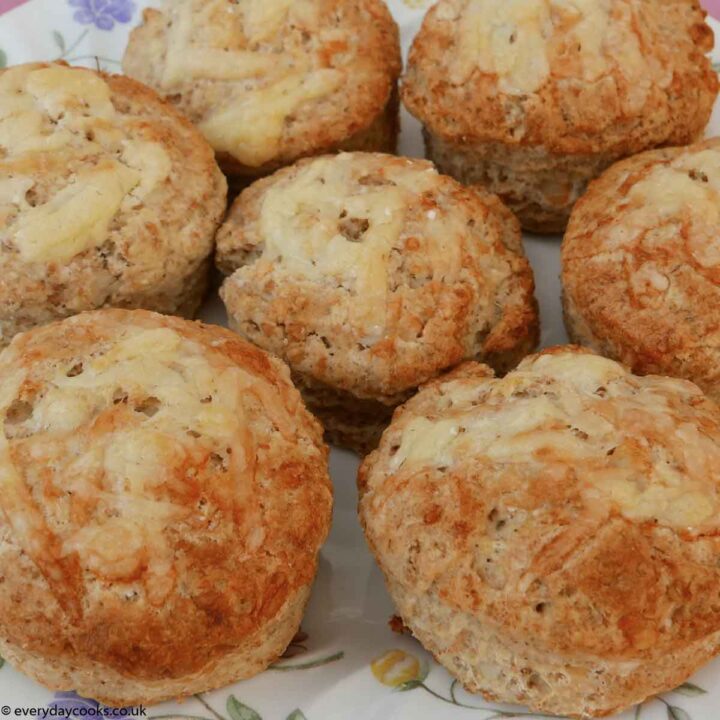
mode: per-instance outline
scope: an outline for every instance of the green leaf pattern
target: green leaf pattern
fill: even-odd
[[[65,53],[66,49],[66,45],[64,37],[59,31],[55,30],[52,34],[55,43],[60,51],[61,55]]]
[[[667,708],[668,720],[692,720],[688,712],[681,708],[676,706],[668,705]]]
[[[296,664],[290,664],[278,663],[271,666],[270,669],[278,671],[286,671],[305,670],[323,666],[337,661],[343,659],[344,655],[344,651],[340,651],[335,653],[318,659]]]
[[[262,718],[257,711],[242,703],[233,695],[230,695],[227,700],[226,706],[227,712],[231,720],[262,720]]]

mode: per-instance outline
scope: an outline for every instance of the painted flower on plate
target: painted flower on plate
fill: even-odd
[[[373,661],[371,665],[372,673],[379,682],[389,687],[398,688],[409,683],[422,681],[427,673],[421,662],[414,656],[401,650],[395,649],[387,652]]]
[[[99,710],[99,704],[97,701],[83,697],[74,692],[55,692],[53,700],[47,705],[50,707],[63,708],[69,714],[81,714],[85,715],[94,714]]]
[[[73,16],[76,21],[86,25],[93,24],[99,29],[108,31],[113,29],[116,23],[128,23],[132,18],[135,8],[135,3],[131,0],[68,0],[70,6],[78,8]]]

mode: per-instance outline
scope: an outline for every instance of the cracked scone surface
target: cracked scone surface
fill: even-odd
[[[565,321],[572,339],[633,367],[636,372],[669,374],[694,381],[716,401],[720,401],[720,174],[720,140],[710,140],[690,147],[648,152],[617,164],[596,181],[575,209],[562,248]]]
[[[303,156],[316,155],[338,148],[394,152],[398,128],[397,80],[401,69],[398,28],[383,0],[172,0],[158,9],[145,10],[142,25],[132,32],[123,63],[124,71],[153,87],[177,105],[201,129],[216,150],[223,169],[232,174],[260,177]]]
[[[161,312],[192,315],[199,307],[206,284],[213,237],[226,206],[226,184],[210,148],[198,131],[151,90],[123,76],[110,76],[61,64],[28,64],[0,71],[0,346],[8,343],[15,333],[79,312],[104,306],[143,307]]]
[[[658,146],[687,144],[697,139],[708,122],[719,83],[706,54],[713,48],[713,35],[697,0],[571,0],[442,0],[430,9],[412,48],[402,91],[405,106],[426,125],[429,152],[440,168],[466,182],[479,182],[501,195],[529,229],[558,232],[564,228],[570,208],[590,180],[618,158]]]
[[[430,163],[379,154],[350,153],[304,161],[255,183],[238,198],[218,235],[217,262],[224,272],[232,274],[221,290],[233,327],[251,341],[287,360],[311,404],[330,430],[335,424],[350,423],[339,431],[351,446],[353,417],[360,430],[371,426],[374,439],[396,405],[420,384],[467,358],[482,358],[505,372],[536,345],[538,326],[532,271],[522,249],[518,223],[495,196],[469,189],[438,173]]]
[[[316,570],[318,550],[329,528],[332,499],[320,425],[304,408],[285,365],[227,330],[144,311],[110,310],[86,313],[19,335],[0,355],[0,577],[0,654],[21,670],[54,690],[72,690],[115,706],[146,704],[208,690],[258,673],[280,656],[297,630]]]
[[[469,690],[483,693],[490,700],[526,704],[536,711],[580,717],[607,715],[675,687],[720,650],[720,611],[716,601],[720,587],[720,409],[690,382],[656,376],[636,377],[620,364],[571,346],[529,357],[503,379],[496,379],[488,367],[471,362],[428,385],[397,412],[379,447],[363,463],[359,475],[361,521],[402,619],[418,638]]]

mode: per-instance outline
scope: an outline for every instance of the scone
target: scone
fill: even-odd
[[[142,25],[132,32],[122,65],[126,73],[157,89],[195,122],[215,149],[222,168],[231,175],[253,178],[265,175],[300,158],[342,149],[394,152],[399,131],[397,81],[401,68],[398,28],[383,0],[166,0],[160,9],[146,9]]]
[[[706,54],[713,48],[713,35],[697,0],[440,0],[428,13],[411,52],[401,95],[407,108],[424,123],[428,156],[445,172],[468,184],[480,183],[503,198],[528,230],[547,234],[564,230],[571,208],[591,180],[614,161],[653,147],[686,144],[699,138],[709,119],[719,84]]]
[[[205,139],[185,118],[148,88],[125,77],[107,75],[62,64],[28,64],[0,70],[0,346],[6,345],[17,332],[86,310],[109,306],[145,308],[161,312],[192,316],[199,308],[207,283],[214,236],[226,208],[226,182]]]
[[[593,184],[574,210],[562,250],[565,321],[570,338],[604,355],[618,359],[640,373],[659,373],[690,379],[720,403],[720,181],[720,139],[713,139],[691,147],[651,151],[616,164]]]
[[[246,338],[287,361],[310,409],[321,419],[332,442],[365,452],[376,444],[394,409],[423,383],[467,358],[481,358],[502,372],[514,365],[537,344],[538,322],[532,271],[523,253],[518,222],[494,195],[469,189],[438,173],[430,163],[379,154],[349,153],[303,161],[255,183],[238,198],[218,235],[217,260],[222,271],[232,274],[220,290],[233,328]]]
[[[490,368],[472,362],[429,384],[397,412],[378,449],[364,461],[359,476],[361,522],[402,619],[420,641],[469,691],[482,693],[488,700],[528,705],[533,711],[582,718],[611,714],[678,685],[720,650],[720,408],[690,382],[657,376],[635,377],[619,363],[566,346],[528,358],[503,379],[495,379]]]
[[[318,550],[329,528],[332,498],[320,425],[305,409],[284,365],[225,329],[139,310],[108,309],[83,314],[18,335],[0,357],[0,654],[20,670],[53,690],[72,690],[112,706],[143,705],[205,691],[257,674],[281,655],[298,628],[316,571]]]

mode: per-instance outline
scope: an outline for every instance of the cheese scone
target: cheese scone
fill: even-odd
[[[72,690],[112,706],[144,705],[209,690],[259,673],[282,654],[298,628],[317,568],[317,553],[330,524],[332,497],[320,425],[305,409],[285,365],[227,330],[140,310],[109,309],[85,313],[20,334],[0,355],[0,654],[17,668],[53,690]]]
[[[202,131],[216,151],[221,166],[227,174],[254,179],[300,158],[341,149],[394,152],[399,127],[397,81],[401,68],[398,28],[383,0],[165,0],[159,9],[145,9],[142,25],[132,31],[123,62],[124,72],[150,85],[181,109]]]
[[[16,333],[86,310],[108,306],[137,307],[192,317],[199,307],[207,284],[214,235],[226,208],[226,182],[205,139],[185,118],[148,88],[127,78],[59,64],[25,64],[0,71],[0,346],[6,345]]]
[[[412,48],[402,93],[407,108],[424,123],[428,155],[441,170],[466,183],[480,183],[503,198],[528,230],[546,233],[560,232],[565,228],[572,206],[592,179],[617,159],[659,146],[685,144],[698,140],[709,119],[719,84],[707,54],[713,48],[713,33],[697,0],[440,0],[429,12]]]
[[[696,383],[712,398],[720,403],[720,138],[688,147],[651,151],[616,164],[594,183],[575,208],[563,244],[562,253],[565,323],[571,339],[604,355],[621,361],[639,373],[657,373],[685,378]]]
[[[611,714],[677,686],[720,651],[720,408],[690,382],[658,376],[636,377],[620,364],[575,347],[559,347],[525,359],[515,371],[498,380],[488,367],[471,362],[428,385],[397,412],[378,449],[365,460],[359,473],[360,517],[401,618],[419,640],[470,692],[480,692],[491,701],[526,704],[535,712],[584,718]]]
[[[246,338],[287,361],[311,410],[321,419],[332,441],[364,453],[376,444],[395,407],[409,397],[419,385],[466,359],[483,359],[502,373],[535,347],[539,330],[532,271],[524,254],[518,222],[496,197],[464,186],[438,173],[430,163],[380,154],[348,153],[302,161],[252,185],[239,196],[217,238],[217,259],[220,269],[231,275],[220,290],[233,327]]]

